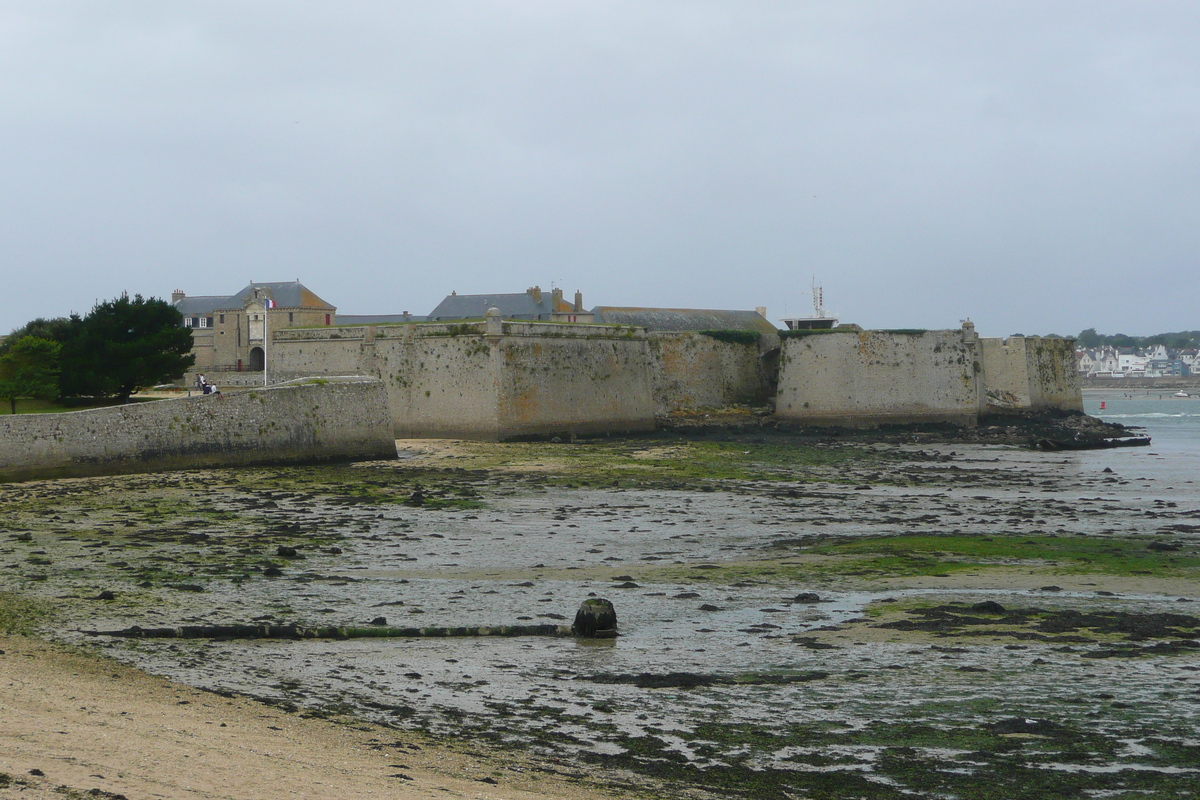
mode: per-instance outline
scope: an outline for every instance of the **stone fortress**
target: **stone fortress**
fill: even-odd
[[[855,325],[780,331],[758,311],[675,309],[599,306],[586,310],[580,292],[568,301],[559,290],[487,295],[449,295],[428,315],[338,316],[336,308],[297,282],[252,284],[228,297],[190,297],[177,290],[172,299],[193,334],[197,361],[188,383],[200,372],[224,389],[316,377],[371,376],[384,383],[391,428],[396,437],[443,437],[494,440],[544,436],[580,436],[654,429],[658,418],[741,404],[774,407],[774,417],[785,424],[864,427],[911,423],[948,423],[970,426],[996,410],[1083,410],[1072,340],[1014,336],[1004,340],[979,338],[970,322],[955,330],[863,330]]]
[[[790,330],[776,330],[764,312],[598,306],[586,311],[578,291],[572,301],[534,287],[521,294],[451,295],[428,316],[399,315],[348,317],[297,282],[250,284],[234,296],[191,297],[176,291],[172,297],[193,337],[196,367],[184,380],[191,386],[199,372],[230,392],[61,413],[0,416],[0,481],[241,465],[395,458],[395,438],[444,437],[497,440],[531,437],[572,437],[653,430],[664,418],[689,417],[736,405],[753,406],[782,424],[869,427],[892,424],[943,423],[970,426],[998,410],[1082,411],[1082,400],[1072,340],[1048,338],[981,339],[970,322],[955,330],[867,331],[853,325],[834,327],[832,319],[786,320]]]

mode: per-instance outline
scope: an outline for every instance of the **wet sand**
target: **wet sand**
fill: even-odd
[[[132,800],[151,798],[424,798],[433,797],[547,800],[602,797],[590,788],[552,776],[518,759],[492,763],[414,735],[367,724],[308,719],[243,698],[228,698],[175,683],[108,660],[23,637],[0,637],[0,775],[0,798],[126,797]]]

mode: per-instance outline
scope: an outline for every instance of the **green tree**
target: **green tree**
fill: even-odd
[[[1102,336],[1098,334],[1095,328],[1090,328],[1082,331],[1076,338],[1078,345],[1085,348],[1094,348],[1102,344]]]
[[[27,336],[63,343],[71,336],[71,320],[65,316],[51,319],[38,318],[13,331],[0,345],[0,353],[4,353],[9,349],[19,340]]]
[[[87,316],[81,319],[74,314],[70,321],[71,331],[62,351],[60,385],[64,396],[118,397],[124,403],[137,389],[180,378],[194,362],[191,332],[182,326],[182,317],[178,310],[159,298],[144,299],[138,294],[131,300],[126,293],[118,298],[97,304]]]
[[[11,413],[16,414],[17,398],[53,398],[58,395],[59,357],[61,346],[57,341],[31,336],[23,336],[10,344],[0,356],[0,397],[8,399]]]

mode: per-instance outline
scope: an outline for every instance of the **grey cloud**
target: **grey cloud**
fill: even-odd
[[[811,275],[825,284],[828,303],[850,320],[877,327],[942,327],[971,315],[984,333],[1076,332],[1085,326],[1132,332],[1200,327],[1185,283],[1199,265],[1200,9],[1189,3],[892,2],[358,3],[27,3],[0,9],[0,236],[7,264],[0,330],[35,316],[80,311],[123,290],[153,294],[231,292],[247,280],[301,279],[348,313],[425,312],[447,291],[509,291],[552,280],[592,302],[802,310]]]

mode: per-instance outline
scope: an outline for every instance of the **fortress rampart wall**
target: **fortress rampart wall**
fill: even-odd
[[[568,436],[652,430],[656,413],[720,406],[776,396],[776,419],[796,424],[866,426],[913,423],[976,424],[991,397],[992,407],[1081,410],[1082,402],[1071,340],[1016,337],[979,340],[969,322],[961,331],[829,331],[785,338],[779,351],[774,337],[763,337],[757,345],[723,341],[697,333],[650,333],[631,327],[489,320],[471,323],[282,330],[270,347],[269,375],[274,379],[347,375],[376,376],[302,381],[261,389],[74,412],[0,417],[0,481],[169,469],[351,458],[389,458],[395,455],[393,436],[501,440],[532,436]]]
[[[494,365],[498,440],[534,435],[585,435],[611,432],[653,430],[655,426],[651,379],[645,337],[621,335],[586,339],[555,336],[504,336],[489,344],[496,350]]]
[[[396,451],[388,420],[384,385],[375,379],[358,378],[276,387],[236,393],[200,396],[54,414],[32,414],[0,417],[0,481],[253,464],[395,457]]]
[[[631,327],[489,320],[475,322],[282,330],[272,345],[270,372],[276,378],[329,374],[367,374],[379,377],[387,388],[388,413],[395,436],[494,440],[536,436],[568,436],[652,429],[655,415],[775,398],[777,419],[798,424],[867,426],[926,422],[974,425],[986,408],[987,392],[1008,391],[1014,408],[1081,408],[1069,341],[1037,339],[979,340],[969,322],[960,331],[827,331],[785,338],[763,337],[757,345],[724,341],[698,333],[650,333]]]
[[[726,342],[697,332],[664,332],[650,334],[647,341],[655,410],[660,414],[704,408],[719,408],[739,403],[764,404],[775,394],[778,337],[764,337],[757,343]]]
[[[387,386],[389,416],[395,436],[462,438],[492,440],[554,435],[566,436],[654,429],[654,416],[645,332],[630,327],[506,321],[491,319],[485,322],[383,326],[283,331],[274,342],[271,368],[278,377],[354,371],[378,376]]]
[[[1073,339],[1012,336],[1007,339],[988,338],[979,340],[985,374],[985,391],[988,408],[993,410],[1014,409],[1030,409],[1034,410],[1057,409],[1082,411],[1082,396],[1076,365]]]
[[[981,410],[983,370],[972,325],[959,330],[925,331],[825,331],[785,338],[781,355],[776,417],[799,424],[870,427],[882,424],[945,423],[975,426]]]
[[[1083,405],[1073,339],[1058,339],[1037,337],[1026,339],[1028,372],[1030,377],[1030,397],[1031,407],[1036,410],[1053,408],[1083,412]]]

